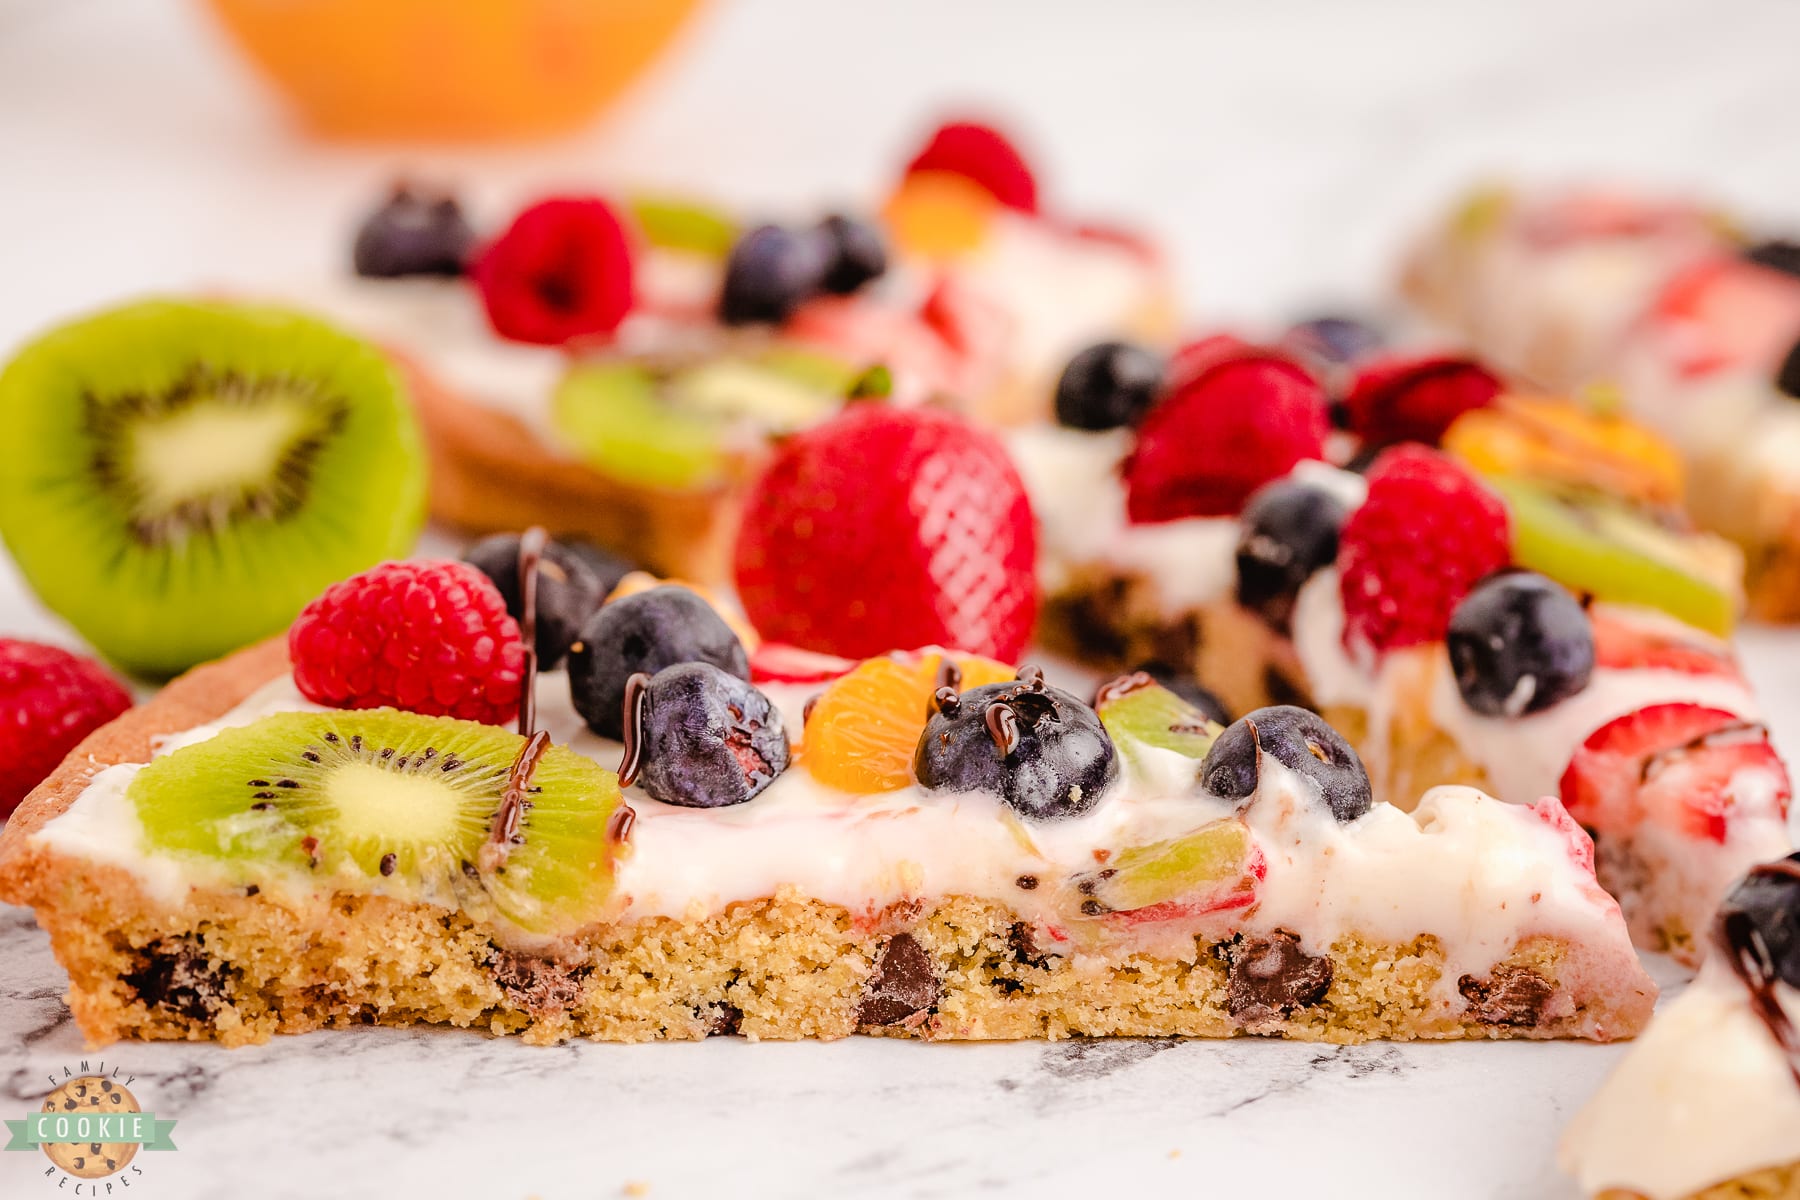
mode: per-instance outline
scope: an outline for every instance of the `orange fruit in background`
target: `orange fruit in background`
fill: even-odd
[[[913,783],[912,757],[929,715],[928,704],[938,685],[939,666],[944,656],[935,651],[917,655],[895,655],[869,659],[831,684],[812,705],[804,727],[802,761],[819,782],[855,793],[872,793],[896,790]],[[978,655],[953,655],[961,673],[960,690],[1014,679],[1015,668]]]
[[[582,126],[644,70],[698,6],[701,0],[207,0],[208,5],[247,57],[292,101],[311,130],[328,136],[354,138],[501,139],[552,134]]]
[[[929,170],[909,174],[897,187],[884,206],[882,215],[896,242],[905,251],[928,258],[949,259],[980,247],[1000,206],[991,192],[965,176],[943,171]]]

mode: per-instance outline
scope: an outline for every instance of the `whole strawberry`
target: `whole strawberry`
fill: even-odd
[[[751,492],[736,547],[735,572],[740,597],[753,623],[765,637],[807,649],[855,658],[934,644],[1014,662],[1024,648],[1036,616],[1036,539],[1032,512],[1020,478],[998,440],[949,413],[863,403],[788,441]]]
[[[450,561],[387,562],[333,585],[304,609],[289,630],[289,650],[297,689],[314,702],[340,708],[388,707],[503,725],[515,719],[524,685],[524,647],[520,632],[495,584],[472,565]]]
[[[1141,523],[1237,514],[1257,487],[1288,472],[1301,460],[1322,458],[1328,429],[1326,400],[1320,385],[1302,368],[1283,357],[1221,337],[1180,351],[1170,368],[1171,389],[1142,422],[1136,446],[1124,469],[1129,519]]]
[[[1509,516],[1500,499],[1448,457],[1422,446],[1409,443],[1384,452],[1369,471],[1367,500],[1346,520],[1340,535],[1338,562],[1347,644],[1363,643],[1379,651],[1444,639],[1455,605],[1484,577],[1510,562]]]
[[[96,662],[53,646],[22,640],[0,639],[0,720],[0,819],[10,814],[33,788],[40,784],[86,736],[132,706],[132,699],[124,687]]]

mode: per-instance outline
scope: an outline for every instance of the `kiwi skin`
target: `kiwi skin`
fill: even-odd
[[[400,374],[376,348],[313,317],[260,305],[148,299],[76,320],[44,334],[21,350],[0,377],[0,534],[35,593],[110,660],[139,675],[162,678],[278,632],[328,584],[410,550],[424,519],[425,465],[421,439]],[[180,461],[158,461],[158,447],[181,446]],[[182,488],[206,475],[212,481],[191,497]]]

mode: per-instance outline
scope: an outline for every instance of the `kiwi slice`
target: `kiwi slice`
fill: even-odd
[[[738,226],[727,214],[689,200],[657,195],[637,195],[629,198],[628,203],[631,212],[648,243],[657,248],[690,253],[722,260],[727,257],[738,234]]]
[[[1612,602],[1658,609],[1718,636],[1729,636],[1740,606],[1741,561],[1732,546],[1712,536],[1671,530],[1614,498],[1585,490],[1563,488],[1496,476],[1487,481],[1505,498],[1512,516],[1514,562],[1558,581],[1577,593]]]
[[[111,660],[143,675],[166,676],[284,629],[301,607],[331,583],[410,548],[423,521],[425,472],[420,437],[397,372],[375,348],[315,319],[266,307],[149,300],[89,317],[51,331],[24,348],[0,375],[0,413],[9,435],[0,441],[0,533],[37,594]]]
[[[1197,760],[1203,760],[1222,729],[1172,691],[1154,682],[1147,674],[1139,673],[1121,679],[1101,689],[1096,710],[1109,736],[1129,760],[1141,746],[1169,751]]]
[[[828,356],[795,347],[771,347],[753,355],[717,357],[669,368],[637,360],[601,359],[578,364],[565,376],[553,399],[553,424],[566,443],[594,468],[612,478],[644,486],[680,490],[702,489],[725,481],[748,433],[757,438],[776,435],[811,425],[834,412],[857,377],[856,369]]]
[[[621,799],[616,775],[564,747],[547,747],[531,771],[515,835],[499,856],[488,845],[525,738],[492,725],[381,709],[344,712],[277,714],[155,759],[135,775],[127,791],[151,848],[164,854],[212,861],[240,884],[267,880],[272,870],[317,878],[342,891],[392,895],[461,909],[478,918],[500,917],[529,932],[548,935],[571,931],[605,916],[615,850],[607,826]]]
[[[1107,867],[1074,878],[1076,892],[1094,901],[1083,906],[1090,915],[1135,911],[1177,901],[1187,901],[1198,911],[1230,907],[1254,893],[1256,880],[1251,868],[1253,844],[1247,825],[1237,818],[1224,818],[1172,839],[1126,849],[1111,857]]]

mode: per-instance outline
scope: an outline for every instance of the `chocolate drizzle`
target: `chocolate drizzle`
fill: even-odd
[[[642,767],[645,741],[644,722],[650,676],[642,671],[627,678],[624,692],[623,709],[623,753],[618,773],[620,787],[628,787],[634,783]]]
[[[1101,685],[1097,690],[1094,697],[1095,708],[1112,703],[1125,696],[1150,686],[1155,682],[1148,673],[1141,671],[1121,675]]]
[[[548,535],[542,526],[531,526],[520,538],[517,569],[520,600],[520,629],[525,651],[524,675],[518,717],[518,734],[529,739],[535,731],[535,692],[538,670],[536,626],[537,590],[539,567]]]
[[[526,739],[514,758],[490,834],[479,855],[482,871],[502,871],[511,846],[523,841],[520,828],[535,769],[551,740],[547,732],[536,730],[535,694],[538,662],[536,640],[537,576],[548,534],[542,526],[533,526],[521,536],[518,554],[518,580],[521,602],[519,622],[525,657],[517,723],[518,734]]]
[[[1748,912],[1737,911],[1725,914],[1719,922],[1716,936],[1733,970],[1748,991],[1752,1009],[1784,1052],[1796,1084],[1800,1086],[1800,1033],[1781,1005],[1775,990],[1778,980],[1775,962]],[[1777,876],[1800,882],[1800,861],[1788,858],[1755,866],[1748,874],[1750,878]]]
[[[532,733],[521,748],[511,767],[489,838],[480,853],[480,866],[483,871],[490,872],[502,869],[511,846],[523,841],[520,826],[531,788],[531,778],[542,756],[550,744],[549,732],[540,730]]]

